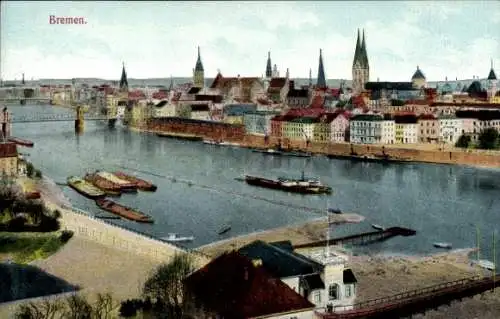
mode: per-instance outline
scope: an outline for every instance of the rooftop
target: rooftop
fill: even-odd
[[[239,253],[251,259],[260,259],[264,268],[273,276],[279,278],[290,277],[315,273],[323,269],[325,267],[318,262],[306,257],[305,255],[298,254],[287,248],[283,248],[283,244],[273,244],[257,240],[239,249]]]
[[[294,291],[279,279],[271,277],[263,267],[254,265],[251,260],[234,251],[222,255],[213,260],[208,264],[188,277],[185,282],[187,288],[203,306],[207,310],[211,311],[224,318],[243,319],[281,313],[313,309],[314,305]]]

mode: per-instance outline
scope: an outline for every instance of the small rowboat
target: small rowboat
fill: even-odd
[[[383,226],[376,224],[372,224],[372,226],[371,224],[372,228],[382,231],[386,230],[385,229]]]
[[[450,243],[441,242],[437,242],[433,244],[434,247],[439,248],[450,249],[452,248],[452,244]]]

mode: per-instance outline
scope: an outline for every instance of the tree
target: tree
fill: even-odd
[[[498,141],[499,135],[498,131],[494,128],[489,128],[482,130],[482,131],[479,136],[478,141],[479,139],[479,148],[484,149],[494,149],[498,147]]]
[[[39,179],[42,178],[42,172],[38,169],[36,169],[35,172],[34,177]]]
[[[146,280],[143,290],[143,294],[147,297],[155,299],[157,308],[163,308],[166,313],[168,318],[182,318],[184,311],[183,306],[184,292],[183,280],[194,271],[194,261],[191,255],[185,254],[176,254],[169,263],[158,266],[154,273]]]
[[[26,170],[28,178],[29,177],[33,177],[35,170],[35,169],[32,163],[28,162],[26,165]]]
[[[461,135],[455,145],[456,147],[463,148],[468,148],[471,142],[471,137],[467,135]]]

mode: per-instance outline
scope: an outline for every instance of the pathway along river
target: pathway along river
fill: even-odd
[[[445,165],[357,163],[346,160],[333,160],[320,156],[311,159],[267,156],[245,149],[214,146],[196,142],[159,138],[154,135],[131,132],[120,124],[111,131],[104,122],[86,122],[84,135],[75,136],[74,122],[49,122],[45,123],[20,123],[12,125],[12,135],[34,141],[36,147],[20,151],[30,153],[30,160],[55,182],[64,182],[68,175],[83,175],[86,171],[97,169],[114,170],[119,165],[155,174],[138,174],[159,185],[156,193],[125,194],[116,201],[139,208],[155,218],[155,225],[143,225],[123,220],[113,221],[161,237],[172,231],[183,236],[194,235],[196,240],[188,246],[194,247],[228,237],[300,222],[317,217],[318,213],[290,208],[251,198],[251,196],[261,196],[277,201],[286,201],[294,205],[319,208],[336,207],[348,212],[355,212],[365,216],[367,220],[359,224],[342,226],[332,230],[332,237],[363,231],[370,231],[372,223],[388,226],[403,226],[416,229],[419,233],[415,237],[397,238],[365,248],[373,252],[422,254],[437,251],[431,244],[436,241],[452,243],[454,248],[474,246],[476,241],[476,226],[480,229],[482,256],[492,258],[492,232],[500,227],[500,169],[479,169]],[[317,176],[335,189],[332,195],[306,196],[252,187],[234,179],[246,173],[268,176],[291,175],[300,176],[302,168],[308,176]],[[8,106],[15,117],[32,112],[63,113],[69,110],[47,106],[17,106]],[[75,206],[95,213],[100,211],[95,204],[67,187],[62,190]],[[172,176],[225,191],[248,194],[244,197],[177,182],[161,176]],[[226,222],[232,226],[231,231],[222,236],[217,235],[217,229]]]

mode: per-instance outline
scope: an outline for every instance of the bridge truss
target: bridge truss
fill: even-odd
[[[77,120],[75,114],[53,114],[39,113],[29,114],[30,115],[18,116],[12,115],[10,123],[25,123],[48,122],[68,122]],[[105,115],[99,114],[88,114],[88,113],[84,115],[84,121],[99,121],[116,120],[116,118]]]

